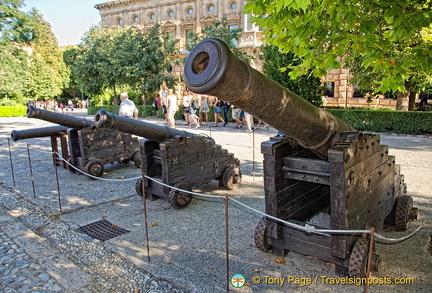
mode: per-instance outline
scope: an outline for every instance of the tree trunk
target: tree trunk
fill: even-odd
[[[409,104],[408,109],[409,111],[413,111],[415,107],[416,93],[411,91],[409,95]]]
[[[408,111],[409,103],[409,96],[410,92],[408,91],[404,91],[406,92],[398,92],[396,108],[396,110],[407,111]]]

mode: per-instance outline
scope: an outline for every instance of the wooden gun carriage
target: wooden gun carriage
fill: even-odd
[[[139,146],[138,139],[129,134],[110,129],[99,129],[94,127],[93,121],[65,114],[58,113],[29,106],[27,110],[27,117],[40,119],[54,123],[60,124],[60,126],[54,126],[52,128],[25,130],[15,134],[19,133],[19,139],[34,137],[53,136],[57,136],[56,128],[63,129],[61,133],[67,133],[62,136],[62,155],[70,164],[83,171],[93,176],[100,177],[103,173],[105,164],[117,162],[126,163],[132,160],[139,169],[141,166],[141,157],[139,151]],[[71,167],[70,171],[75,171]]]
[[[185,82],[188,88],[196,93],[213,95],[240,108],[277,129],[280,135],[262,143],[261,147],[264,158],[265,213],[274,217],[303,225],[313,225],[317,228],[337,230],[363,230],[378,226],[384,223],[394,225],[401,230],[406,230],[411,219],[416,219],[417,213],[411,197],[407,196],[406,185],[393,156],[389,156],[387,146],[381,144],[379,135],[359,132],[328,112],[313,105],[252,68],[234,56],[225,43],[218,39],[210,38],[199,43],[189,54],[184,67]],[[294,229],[269,218],[259,220],[254,236],[256,246],[263,251],[271,250],[274,254],[283,255],[287,250],[315,257],[335,264],[337,272],[354,276],[364,276],[369,248],[366,239],[356,234],[316,234]],[[374,255],[371,266],[376,268],[379,259]]]
[[[140,141],[140,145],[142,160],[142,170],[144,174],[162,183],[184,190],[191,191],[195,187],[209,182],[213,180],[218,180],[220,184],[229,189],[236,189],[241,184],[241,174],[239,160],[226,150],[217,145],[212,138],[188,132],[117,115],[108,112],[100,109],[96,114],[94,119],[96,127],[112,128],[143,137]],[[146,178],[144,185],[145,195],[166,198],[173,207],[181,208],[187,206],[192,198],[190,194],[159,184]],[[142,181],[140,178],[136,184],[136,192],[142,196]]]

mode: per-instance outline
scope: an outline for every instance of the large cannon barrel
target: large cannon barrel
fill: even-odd
[[[24,139],[46,137],[55,136],[62,132],[64,132],[70,127],[59,125],[58,126],[54,126],[38,128],[22,130],[13,130],[11,133],[11,137],[13,141],[16,141]]]
[[[167,126],[162,126],[155,124],[146,122],[139,120],[121,116],[108,112],[104,110],[100,110],[95,114],[94,123],[96,127],[110,128],[142,137],[159,142],[162,142],[169,138],[176,136],[183,137],[190,137],[197,136],[196,134],[176,129],[171,128]]]
[[[37,108],[33,106],[29,106],[27,110],[26,114],[28,118],[36,118],[65,126],[79,130],[85,128],[93,126],[93,121],[69,115],[45,110]]]
[[[291,137],[304,147],[323,158],[327,158],[329,149],[334,145],[337,134],[343,131],[356,131],[352,127],[323,109],[318,108],[276,82],[267,77],[236,57],[222,40],[215,38],[207,38],[194,47],[187,58],[184,67],[184,76],[186,86],[195,93],[212,95],[236,106],[267,123],[283,133]]]

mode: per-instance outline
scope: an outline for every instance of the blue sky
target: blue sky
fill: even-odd
[[[43,14],[44,19],[50,23],[53,31],[59,42],[59,45],[71,45],[79,43],[83,35],[91,26],[100,22],[101,18],[98,10],[93,7],[97,4],[107,2],[107,0],[24,0],[23,11],[28,12],[33,7]]]

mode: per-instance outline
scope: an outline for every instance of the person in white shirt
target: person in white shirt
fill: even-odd
[[[176,112],[178,108],[177,103],[177,98],[173,93],[173,89],[169,89],[168,91],[167,98],[167,122],[168,126],[172,128],[176,128],[175,122],[175,118],[174,117]]]
[[[122,116],[128,117],[132,117],[136,119],[138,118],[138,110],[133,101],[132,101],[128,99],[128,95],[126,92],[122,92],[120,95],[121,105],[120,103],[119,115]]]

